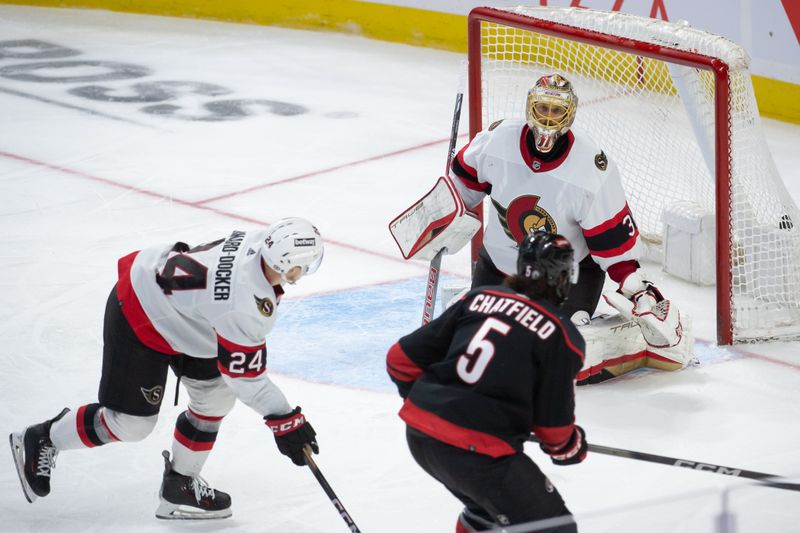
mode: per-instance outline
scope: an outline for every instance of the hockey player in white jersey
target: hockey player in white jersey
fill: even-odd
[[[579,274],[577,284],[562,308],[576,323],[588,325],[602,294],[606,274],[619,285],[617,291],[607,295],[608,302],[621,311],[623,318],[602,327],[592,348],[593,328],[581,329],[588,343],[585,365],[578,377],[580,384],[603,381],[644,365],[669,370],[682,368],[690,358],[691,340],[686,337],[680,314],[647,279],[639,265],[642,243],[615,164],[593,140],[572,127],[578,107],[578,98],[570,82],[558,73],[541,77],[527,93],[526,120],[499,120],[479,133],[458,152],[451,165],[454,186],[467,208],[474,208],[488,196],[490,200],[482,246],[473,272],[472,287],[497,284],[514,272],[519,243],[533,230],[561,234],[573,243]],[[446,247],[450,253],[457,251],[448,240],[448,228],[439,233],[437,245]],[[621,327],[633,320],[633,328]],[[458,228],[458,216],[452,226]]]
[[[317,228],[302,218],[286,218],[261,231],[234,231],[223,239],[193,247],[180,243],[133,252],[118,261],[118,282],[110,294],[105,312],[103,362],[98,402],[64,410],[54,418],[9,436],[24,495],[31,502],[50,493],[50,478],[59,452],[145,439],[155,427],[170,366],[189,394],[188,408],[177,417],[171,454],[164,452],[165,468],[156,517],[166,519],[193,518],[223,518],[231,515],[231,496],[208,486],[199,474],[213,446],[223,419],[238,398],[261,415],[273,433],[280,452],[299,465],[306,464],[302,449],[307,445],[318,452],[314,431],[298,407],[293,408],[279,388],[268,378],[266,336],[273,327],[285,283],[292,284],[317,270],[323,256],[323,243]]]

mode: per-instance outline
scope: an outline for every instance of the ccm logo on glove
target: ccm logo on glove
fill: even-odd
[[[286,420],[274,421],[267,421],[267,424],[276,436],[282,436],[296,429],[306,423],[306,420],[303,414],[299,413]]]

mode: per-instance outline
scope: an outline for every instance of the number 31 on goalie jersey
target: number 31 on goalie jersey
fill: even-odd
[[[498,319],[490,317],[485,320],[469,342],[466,352],[459,357],[456,364],[457,373],[460,379],[469,384],[474,384],[479,381],[495,354],[495,344],[487,338],[492,332],[496,332],[504,336],[511,330],[511,326]]]

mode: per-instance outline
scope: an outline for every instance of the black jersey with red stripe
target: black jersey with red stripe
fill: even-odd
[[[430,323],[403,337],[388,350],[387,370],[405,400],[400,416],[410,426],[450,445],[496,457],[520,452],[532,431],[544,442],[554,444],[563,442],[571,435],[574,423],[574,381],[583,361],[584,341],[577,329],[554,305],[542,300],[532,300],[504,286],[487,286],[473,290]]]

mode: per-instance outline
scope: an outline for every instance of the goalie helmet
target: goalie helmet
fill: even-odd
[[[308,221],[302,218],[293,217],[279,220],[270,227],[264,239],[261,251],[261,257],[270,268],[280,274],[283,282],[294,283],[286,278],[286,274],[295,267],[300,267],[302,275],[314,273],[318,268],[323,258],[324,250],[322,239],[319,230]]]
[[[541,280],[548,286],[553,287],[557,301],[552,301],[556,306],[566,300],[573,284],[577,281],[575,277],[574,252],[570,242],[560,234],[554,234],[543,231],[539,231],[529,234],[523,241],[518,250],[517,275],[536,281]]]
[[[544,154],[550,152],[558,138],[567,133],[574,121],[578,102],[578,98],[574,91],[571,83],[560,74],[553,74],[540,77],[533,87],[528,91],[526,107],[526,115],[527,123],[534,136],[536,149]]]

